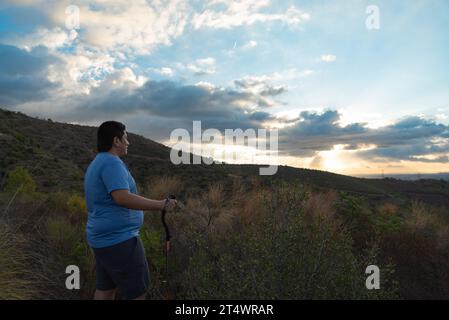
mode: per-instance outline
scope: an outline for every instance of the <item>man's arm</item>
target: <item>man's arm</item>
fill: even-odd
[[[111,195],[114,201],[119,205],[129,209],[140,210],[162,210],[165,204],[165,200],[154,200],[150,199],[131,193],[126,189],[119,190],[111,191]]]

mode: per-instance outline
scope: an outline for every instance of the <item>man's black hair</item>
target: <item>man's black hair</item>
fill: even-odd
[[[115,121],[106,121],[101,124],[98,129],[97,134],[97,148],[98,152],[105,152],[109,151],[112,147],[114,138],[117,137],[121,140],[124,134],[126,129],[125,125],[119,122]]]

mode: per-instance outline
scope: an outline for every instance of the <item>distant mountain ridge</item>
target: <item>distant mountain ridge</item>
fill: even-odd
[[[96,153],[96,127],[75,125],[33,118],[24,114],[0,109],[0,180],[3,187],[5,173],[19,165],[26,167],[37,181],[40,189],[51,192],[58,190],[76,190],[82,193],[84,172]],[[295,180],[319,190],[333,189],[364,196],[373,201],[390,200],[394,199],[402,201],[414,199],[449,207],[449,181],[423,179],[416,181],[403,181],[391,178],[377,179],[356,178],[322,171],[280,166],[277,175],[261,177],[262,180],[272,179]],[[170,148],[139,135],[129,133],[130,146],[128,155],[124,160],[129,166],[139,185],[143,185],[154,176],[171,175],[179,176],[192,190],[205,188],[208,184],[219,181],[229,181],[236,178],[249,179],[258,174],[259,165],[204,164],[198,165],[175,165],[170,162]]]
[[[385,175],[379,174],[361,175],[357,175],[357,177],[372,179],[376,179],[391,178],[403,180],[419,180],[424,179],[449,180],[449,173],[445,173],[423,174],[417,173],[415,174],[383,174]]]

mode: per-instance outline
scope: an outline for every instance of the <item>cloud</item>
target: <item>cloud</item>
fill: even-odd
[[[297,118],[289,119],[275,116],[263,110],[274,104],[268,97],[280,95],[287,89],[274,83],[283,79],[282,73],[257,76],[248,76],[234,81],[235,88],[226,88],[202,81],[192,85],[169,81],[152,81],[136,74],[130,67],[112,68],[113,58],[73,56],[55,56],[44,47],[37,47],[29,51],[12,46],[0,45],[0,102],[3,106],[18,107],[23,110],[31,110],[62,121],[88,122],[113,118],[131,119],[141,125],[138,129],[146,132],[150,136],[166,139],[173,128],[191,128],[192,120],[202,120],[204,128],[231,129],[262,128],[268,123],[291,124],[279,130],[279,146],[282,154],[303,157],[315,157],[320,151],[333,150],[335,145],[342,145],[343,151],[352,151],[360,158],[374,162],[382,162],[394,160],[447,163],[449,159],[449,127],[419,116],[412,116],[397,120],[393,124],[371,129],[364,123],[341,124],[341,114],[334,110],[327,110],[321,113],[306,111],[300,112]],[[65,81],[77,81],[82,84],[85,77],[88,84],[88,92],[64,90]],[[198,65],[212,66],[216,61],[210,57],[195,61]],[[144,123],[155,123],[152,128],[146,127]],[[289,72],[298,76],[301,72]],[[79,75],[76,70],[84,70]],[[71,74],[72,66],[76,72]]]
[[[247,128],[260,127],[264,121],[272,120],[269,114],[260,110],[273,104],[264,96],[279,94],[280,88],[267,87],[259,93],[237,87],[231,88],[220,87],[208,82],[201,81],[192,86],[171,81],[149,81],[146,77],[139,75],[130,67],[114,68],[115,59],[107,55],[98,55],[94,52],[84,51],[76,55],[69,55],[62,53],[50,53],[48,49],[43,47],[34,48],[30,52],[13,46],[0,45],[0,55],[1,101],[4,106],[11,108],[18,108],[32,115],[44,115],[58,120],[73,122],[88,122],[111,116],[125,116],[140,114],[149,117],[156,117],[170,119],[178,125],[185,125],[193,120],[202,120],[213,128]],[[211,67],[215,66],[215,61],[211,56],[194,61],[198,66]],[[169,70],[162,68],[162,73]],[[268,88],[275,91],[267,92]]]
[[[42,46],[46,47],[53,56],[63,62],[56,67],[49,65],[45,80],[59,84],[57,94],[61,97],[89,94],[92,88],[96,87],[118,68],[130,67],[134,69],[138,69],[131,61],[137,55],[151,54],[157,47],[171,45],[172,41],[183,33],[191,10],[187,2],[179,0],[169,0],[161,2],[149,2],[141,0],[126,1],[122,0],[115,0],[107,2],[101,0],[91,1],[84,0],[76,1],[75,5],[79,8],[79,29],[73,30],[66,29],[66,21],[69,17],[66,9],[69,5],[74,5],[73,1],[64,0],[60,1],[10,1],[5,5],[7,10],[20,13],[24,23],[29,20],[33,21],[26,27],[31,27],[33,31],[24,33],[20,29],[8,31],[1,41],[29,51]],[[164,75],[171,76],[169,68],[159,68],[159,72]],[[210,72],[209,68],[204,72]],[[44,81],[39,83],[43,85]]]
[[[201,87],[206,88],[206,89],[211,91],[217,89],[217,87],[213,84],[209,82],[201,81],[198,82],[194,85],[197,86]]]
[[[266,0],[244,0],[236,1],[214,0],[208,2],[207,9],[200,13],[196,13],[192,19],[192,24],[195,29],[207,27],[217,29],[228,29],[244,25],[251,25],[257,22],[270,22],[274,21],[283,22],[289,25],[297,25],[310,19],[310,15],[292,6],[291,5],[285,13],[262,13],[260,10],[270,5],[270,1]],[[225,10],[219,10],[224,6]]]
[[[253,120],[262,121],[273,120],[277,119],[271,114],[263,111],[258,111],[254,112],[249,115],[249,119]]]
[[[250,49],[256,47],[258,45],[257,41],[251,40],[250,41],[243,45],[242,48],[244,50]]]
[[[276,96],[281,94],[287,91],[287,86],[283,85],[278,85],[280,86],[268,86],[261,91],[260,92],[261,95],[264,96]]]
[[[172,77],[174,74],[174,70],[172,68],[168,67],[163,67],[159,68],[150,68],[150,70],[157,73],[165,76]]]
[[[56,68],[49,68],[49,77],[54,82],[60,83],[62,89],[57,93],[62,97],[66,97],[72,95],[78,95],[89,94],[92,88],[100,85],[105,78],[117,69],[113,66],[117,61],[115,58],[107,53],[102,53],[86,50],[83,48],[76,48],[76,54],[54,53],[63,62]]]
[[[7,1],[6,7],[23,13],[25,20],[32,20],[33,31],[25,34],[12,30],[8,31],[7,38],[1,39],[12,45],[29,51],[41,46],[46,47],[53,56],[63,62],[57,66],[49,64],[45,79],[39,84],[44,85],[47,81],[58,84],[58,95],[65,98],[76,95],[87,95],[111,74],[120,68],[129,67],[135,72],[139,72],[139,66],[130,62],[138,55],[148,55],[160,46],[169,46],[174,40],[182,35],[186,28],[194,24],[194,9],[189,2],[178,0],[157,1],[151,2],[140,0],[115,0],[107,2],[100,0],[91,1],[83,0],[77,1],[75,5],[79,8],[79,29],[69,31],[65,26],[70,14],[65,10],[74,2],[67,0],[48,2],[47,1]],[[290,24],[299,24],[298,17],[306,19],[307,14],[301,14],[293,7],[281,14],[261,13],[260,10],[270,7],[270,1],[242,1],[230,2],[218,0],[206,4],[207,10],[216,11],[218,6],[225,7],[225,15],[235,15],[238,19],[243,18],[249,24],[259,21],[283,21]],[[196,76],[214,75],[217,71],[216,60],[210,56],[181,66],[180,70],[192,72]],[[273,85],[256,92],[259,97],[258,105],[268,107],[273,106],[273,102],[265,97],[280,95],[288,89],[284,85]],[[167,67],[148,69],[171,78],[174,74],[174,69]],[[252,40],[244,46],[248,48],[258,45],[256,41]]]
[[[274,21],[282,22],[291,25],[297,25],[309,19],[308,14],[292,6],[282,13],[269,13],[260,11],[272,5],[268,0],[246,0],[234,1],[214,0],[207,3],[203,12],[195,12],[195,8],[188,1],[178,0],[157,1],[151,2],[140,0],[116,0],[106,2],[102,0],[80,0],[75,2],[68,0],[61,1],[9,1],[8,7],[18,6],[23,11],[29,11],[28,15],[40,16],[37,31],[25,35],[17,33],[9,35],[8,39],[2,39],[3,42],[25,48],[42,45],[52,49],[66,47],[71,45],[82,46],[87,49],[104,52],[115,57],[126,56],[147,55],[152,53],[159,46],[169,46],[190,27],[197,29],[206,27],[227,29],[244,25]],[[65,26],[72,13],[66,11],[67,7],[75,5],[79,10],[79,30],[68,30]],[[250,48],[257,45],[256,41],[252,40],[243,47]],[[222,6],[226,10],[219,10]]]
[[[45,102],[31,103],[23,107],[33,110],[40,110],[55,119],[71,122],[85,122],[114,117],[118,118],[122,117],[127,118],[138,115],[142,118],[152,118],[165,119],[169,123],[163,132],[179,127],[191,128],[192,120],[201,120],[205,127],[216,128],[220,130],[238,128],[244,129],[251,128],[261,128],[264,122],[276,119],[268,113],[260,110],[266,106],[264,98],[259,95],[231,88],[218,87],[210,83],[200,82],[195,85],[188,85],[171,81],[152,81],[148,80],[144,83],[128,68],[113,71],[102,83],[92,88],[89,94],[72,96],[68,99],[61,100],[56,97]],[[52,105],[51,109],[45,105]]]
[[[258,103],[259,107],[268,108],[273,107],[276,103],[272,98],[280,95],[288,91],[287,85],[281,84],[278,85],[271,83],[282,78],[276,73],[271,75],[253,76],[246,76],[243,78],[234,80],[233,82],[236,88],[252,95],[258,97]]]
[[[56,89],[58,85],[48,79],[48,70],[49,66],[61,63],[57,58],[49,54],[47,49],[43,47],[37,47],[30,51],[23,50],[13,46],[0,44],[0,106],[7,107],[12,107],[21,103],[32,100],[34,101],[43,100],[49,96],[52,91]]]
[[[234,84],[241,89],[265,96],[274,96],[279,95],[287,91],[287,85],[274,85],[270,83],[281,79],[279,74],[276,73],[272,75],[252,76],[247,76],[241,79],[234,80]]]
[[[188,64],[181,68],[185,68],[191,71],[197,76],[214,74],[216,71],[215,63],[215,59],[210,57],[206,57],[208,58],[198,59],[193,63]]]
[[[335,62],[337,59],[336,55],[329,54],[327,55],[321,55],[320,59],[323,63],[324,62],[328,63]]]
[[[310,167],[316,169],[320,169],[324,167],[325,167],[325,161],[322,156],[316,155],[312,160],[310,164]]]
[[[3,39],[4,42],[30,51],[33,47],[44,46],[51,50],[54,50],[58,48],[68,47],[74,44],[78,37],[78,33],[74,30],[69,30],[57,27],[50,29],[39,27],[36,31],[19,37],[12,35]]]
[[[320,151],[333,150],[335,145],[343,145],[344,150],[353,150],[359,157],[372,161],[402,160],[430,162],[447,162],[447,155],[449,151],[449,127],[424,118],[413,116],[401,119],[390,125],[372,129],[363,123],[352,123],[345,126],[340,125],[340,113],[334,110],[328,110],[322,113],[304,111],[300,113],[298,121],[292,126],[279,130],[279,144],[283,152],[290,155],[305,156],[314,156]]]
[[[78,44],[93,50],[106,51],[112,55],[140,55],[149,54],[160,45],[170,45],[174,39],[182,35],[187,25],[191,10],[187,1],[173,0],[150,2],[139,0],[130,1],[124,0],[103,1],[99,0],[94,1],[80,0],[75,2],[68,0],[61,1],[30,1],[26,4],[29,11],[31,7],[35,12],[44,16],[43,21],[45,27],[39,28],[37,32],[27,35],[23,40],[21,35],[17,35],[13,43],[18,45],[29,46],[45,45],[49,47],[62,47],[75,38],[75,33],[63,28],[70,13],[65,12],[67,7],[75,4],[79,9],[79,17],[80,29],[76,34]],[[19,3],[11,3],[16,6]]]
[[[246,76],[242,79],[234,80],[234,82],[236,85],[245,89],[250,89],[257,88],[262,85],[264,86],[268,83],[273,81],[280,80],[280,75],[276,73],[271,75],[251,76]]]
[[[226,54],[230,56],[234,56],[238,51],[245,51],[249,50],[258,46],[258,42],[254,40],[251,40],[247,42],[240,46],[237,45],[237,42],[234,42],[234,44],[232,48],[224,51]]]
[[[45,2],[45,0],[5,0],[6,4],[12,4],[21,6],[38,5],[39,5]]]

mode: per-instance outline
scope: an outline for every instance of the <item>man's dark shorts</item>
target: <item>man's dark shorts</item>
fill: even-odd
[[[133,238],[112,246],[103,248],[93,248],[96,260],[96,288],[99,290],[111,290],[115,288],[119,289],[120,295],[127,299],[135,299],[145,294],[150,283],[149,271],[144,249],[143,245],[139,237],[133,237]]]

